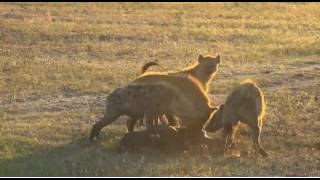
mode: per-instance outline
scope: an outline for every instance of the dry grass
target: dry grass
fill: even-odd
[[[316,3],[0,3],[0,176],[320,176],[320,118],[319,108],[320,104],[320,36],[320,4]],[[91,125],[102,115],[104,99],[109,91],[118,86],[126,83],[138,76],[141,66],[146,62],[157,59],[163,68],[153,67],[153,70],[175,70],[193,63],[199,53],[206,54],[220,53],[223,61],[222,65],[211,86],[211,94],[215,106],[222,103],[225,97],[237,83],[246,78],[254,78],[266,94],[268,108],[262,135],[262,143],[271,154],[270,158],[264,159],[246,154],[251,144],[247,128],[243,127],[237,136],[237,144],[242,156],[238,158],[226,158],[219,154],[222,144],[219,133],[213,134],[216,143],[208,150],[194,150],[178,155],[168,155],[152,151],[144,153],[119,155],[114,149],[125,130],[122,120],[103,130],[103,141],[93,145],[88,143],[87,138]]]

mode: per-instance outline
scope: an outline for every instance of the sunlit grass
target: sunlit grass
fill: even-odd
[[[320,23],[320,3],[315,3],[0,3],[0,176],[319,176],[319,118],[320,41],[319,37]],[[132,80],[137,77],[143,64],[149,61],[158,60],[162,67],[150,67],[154,71],[177,70],[192,64],[200,54],[213,54],[221,53],[222,63],[216,76],[211,84],[210,96],[214,105],[219,105],[230,91],[241,81],[246,78],[253,78],[265,93],[267,105],[266,119],[262,132],[262,144],[271,154],[271,158],[265,159],[245,155],[252,145],[248,135],[248,130],[244,125],[237,136],[237,147],[241,153],[240,158],[226,158],[217,152],[221,147],[212,147],[211,151],[200,152],[196,150],[177,155],[168,155],[154,151],[142,153],[120,155],[114,150],[125,131],[124,120],[107,127],[102,134],[102,141],[96,144],[91,144],[86,140],[92,124],[102,116],[104,107],[104,99],[111,90]],[[221,132],[211,135],[218,140],[221,136]]]

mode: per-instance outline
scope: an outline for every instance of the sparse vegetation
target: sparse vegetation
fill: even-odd
[[[320,3],[0,3],[0,176],[320,176],[320,110],[320,20]],[[249,128],[241,128],[235,136],[244,136],[236,139],[241,156],[237,158],[222,156],[223,146],[221,139],[221,131],[211,135],[214,139],[211,146],[206,149],[194,149],[179,155],[169,155],[154,151],[119,155],[116,151],[116,146],[126,131],[124,121],[118,122],[107,127],[101,134],[103,140],[95,144],[90,144],[88,140],[89,131],[94,122],[103,116],[104,99],[111,90],[134,79],[139,75],[142,65],[149,61],[157,60],[161,67],[153,66],[152,70],[176,70],[189,65],[195,61],[200,53],[213,55],[220,53],[222,63],[210,89],[210,95],[215,106],[221,104],[229,92],[242,80],[249,78],[254,79],[265,94],[267,107],[261,140],[271,156],[266,159],[249,155],[246,152],[251,141]]]

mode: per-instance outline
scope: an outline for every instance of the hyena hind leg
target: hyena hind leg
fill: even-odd
[[[261,127],[256,124],[257,125],[252,125],[250,126],[252,131],[252,135],[254,148],[256,151],[264,157],[268,157],[269,155],[262,147],[260,143],[260,137],[261,131]]]
[[[99,136],[99,132],[100,134],[101,129],[113,122],[120,116],[120,114],[116,114],[112,115],[108,114],[105,114],[103,118],[94,124],[91,130],[90,136],[89,138],[92,143],[94,140],[94,138],[98,138]]]

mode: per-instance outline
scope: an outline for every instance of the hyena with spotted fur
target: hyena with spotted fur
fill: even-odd
[[[157,73],[142,76],[123,87],[116,89],[109,94],[107,98],[104,116],[101,120],[94,124],[90,136],[90,140],[94,140],[94,138],[98,136],[102,128],[115,121],[120,115],[128,115],[132,119],[133,125],[140,117],[145,117],[146,121],[147,129],[152,129],[153,125],[153,120],[162,114],[173,114],[182,120],[188,130],[189,134],[202,132],[201,131],[204,122],[208,120],[213,110],[213,109],[210,105],[210,100],[198,80],[197,80],[191,76],[189,77],[169,76]]]
[[[260,88],[251,80],[245,80],[235,89],[231,93],[227,98],[224,104],[220,105],[219,109],[214,112],[210,120],[207,121],[204,126],[204,130],[208,132],[214,132],[223,127],[223,131],[225,142],[225,153],[229,151],[232,146],[234,138],[234,135],[237,129],[239,122],[244,123],[248,125],[252,131],[252,136],[254,148],[256,150],[263,156],[268,156],[268,153],[261,147],[260,142],[260,137],[262,125],[266,107],[265,103],[264,96]]]

